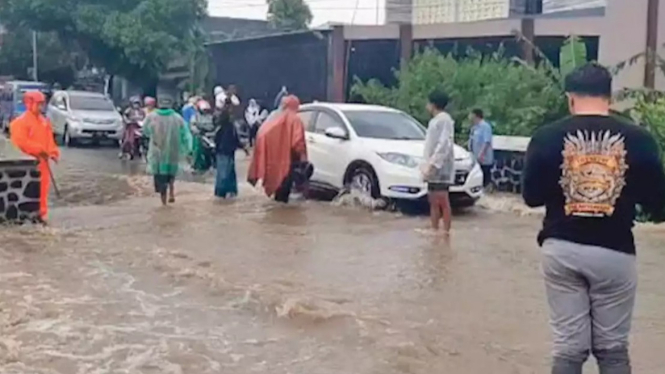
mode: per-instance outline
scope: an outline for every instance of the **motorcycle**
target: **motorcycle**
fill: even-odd
[[[204,154],[209,161],[211,168],[216,169],[216,147],[215,138],[216,132],[208,132],[203,134],[201,138],[204,150]]]
[[[241,143],[245,147],[249,145],[251,141],[251,128],[246,121],[242,120],[233,121],[235,126],[238,136]]]
[[[149,138],[144,134],[143,127],[143,121],[139,121],[138,126],[134,129],[135,149],[135,156],[141,158],[147,158],[149,143]]]
[[[190,161],[192,169],[196,170],[200,173],[204,173],[211,168],[216,168],[216,154],[215,156],[216,149],[215,136],[215,132],[206,131],[204,132],[199,132],[194,136],[199,140],[202,150],[202,154],[204,159],[202,165],[200,159],[197,166],[197,160],[193,158]]]
[[[132,160],[146,156],[148,147],[147,140],[143,133],[143,121],[133,121],[126,124],[125,132],[122,144],[122,151],[121,158]]]

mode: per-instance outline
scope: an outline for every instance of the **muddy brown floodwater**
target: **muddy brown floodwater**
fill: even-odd
[[[128,166],[120,166],[110,150],[68,150],[57,172],[63,195],[52,211],[51,228],[19,227],[0,229],[0,374],[72,374],[139,373],[196,374],[219,373],[321,374],[546,373],[550,340],[535,238],[539,218],[478,208],[456,216],[451,244],[417,234],[416,229],[427,224],[425,219],[332,206],[325,202],[304,202],[285,207],[273,204],[245,185],[237,202],[215,203],[210,184],[180,182],[177,205],[163,209],[149,193],[150,180]],[[665,337],[665,247],[665,227],[643,226],[638,228],[640,284],[632,347],[636,372],[643,374],[663,373]]]

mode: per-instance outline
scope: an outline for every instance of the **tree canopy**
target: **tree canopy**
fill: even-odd
[[[268,8],[268,20],[274,27],[288,31],[307,29],[313,18],[312,12],[307,3],[303,0],[267,0]]]
[[[0,16],[9,22],[5,25],[8,29],[19,28],[31,29],[44,32],[55,32],[63,43],[74,43],[84,51],[95,66],[102,67],[110,74],[117,74],[133,80],[142,81],[153,79],[164,70],[174,56],[189,49],[196,38],[196,23],[206,14],[207,0],[0,0]]]
[[[57,82],[65,86],[70,85],[74,80],[76,62],[76,54],[70,52],[67,47],[62,44],[55,33],[39,33],[37,41],[37,46],[39,53],[39,76],[41,81],[50,82]],[[32,34],[30,30],[24,27],[12,28],[4,35],[0,49],[0,74],[13,76],[17,79],[23,79],[28,80],[32,78],[29,71],[32,67],[33,56],[32,45]]]

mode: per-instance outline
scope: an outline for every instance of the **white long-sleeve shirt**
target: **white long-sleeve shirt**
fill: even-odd
[[[222,92],[215,96],[215,106],[218,108],[223,108],[228,95],[224,92]],[[240,101],[236,95],[231,96],[231,101],[234,106],[240,105]]]
[[[432,183],[444,183],[453,184],[455,177],[454,163],[455,159],[454,154],[454,137],[455,131],[454,127],[455,123],[451,116],[445,112],[441,112],[429,122],[425,143],[424,160],[429,173],[426,177],[426,181]]]

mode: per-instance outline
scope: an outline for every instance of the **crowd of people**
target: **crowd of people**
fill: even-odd
[[[307,161],[304,127],[297,113],[300,103],[296,97],[280,92],[280,104],[271,114],[255,100],[250,100],[242,118],[241,102],[234,86],[225,89],[217,86],[214,91],[214,106],[201,97],[190,97],[180,115],[173,110],[174,99],[166,94],[158,96],[158,109],[144,117],[143,131],[149,140],[147,159],[148,170],[154,177],[155,190],[164,205],[175,202],[175,179],[183,160],[189,159],[194,172],[205,173],[213,167],[216,171],[214,195],[222,199],[235,198],[238,193],[238,187],[235,158],[239,149],[250,155],[250,147],[254,149],[248,180],[255,185],[260,181],[267,195],[287,204],[293,187],[301,192],[313,171],[312,167]],[[243,123],[249,125],[248,140],[244,140],[240,134]]]
[[[601,374],[631,374],[628,344],[637,285],[636,248],[632,230],[637,204],[654,218],[665,213],[665,174],[658,146],[652,135],[641,127],[611,115],[612,76],[607,69],[591,62],[566,76],[565,85],[571,116],[541,128],[533,135],[527,151],[523,179],[523,198],[528,206],[547,208],[543,228],[538,237],[543,254],[542,266],[554,335],[552,374],[579,374],[591,353],[596,357]],[[214,161],[217,171],[214,195],[228,199],[238,194],[234,155],[239,148],[248,152],[248,145],[241,141],[236,124],[240,102],[233,87],[215,89],[214,106],[198,98],[192,99],[180,115],[173,109],[174,99],[168,95],[159,95],[156,109],[146,111],[144,129],[149,138],[148,169],[154,176],[155,189],[164,205],[175,202],[175,178],[182,160],[190,155],[199,170],[206,170]],[[246,122],[256,125],[254,150],[247,180],[253,185],[261,183],[266,194],[285,204],[292,190],[303,190],[314,168],[308,162],[304,126],[298,115],[299,100],[284,89],[277,98],[278,109],[269,114],[251,101],[246,110]],[[454,182],[454,120],[446,111],[449,101],[447,93],[439,89],[430,94],[427,107],[432,116],[427,132],[421,173],[430,195],[432,229],[451,233],[451,212],[448,189]],[[12,141],[24,152],[37,158],[42,176],[40,216],[46,220],[50,170],[49,161],[58,161],[60,154],[54,142],[51,127],[41,110],[46,99],[40,92],[29,92],[25,94],[26,113],[11,123]],[[480,109],[470,114],[473,124],[468,147],[486,172],[494,160],[491,128]],[[212,132],[214,159],[205,154],[204,136]]]

